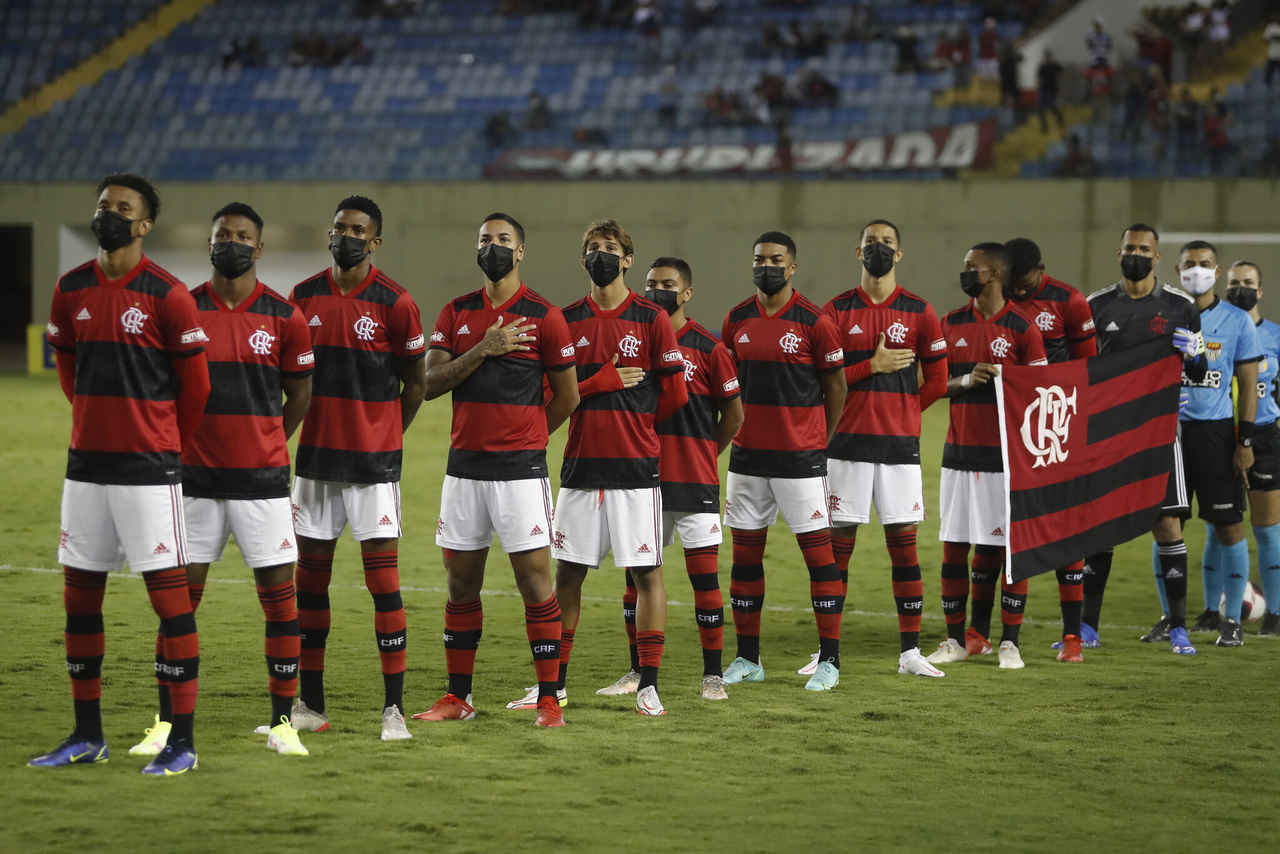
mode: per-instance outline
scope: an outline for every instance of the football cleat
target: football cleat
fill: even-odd
[[[1146,643],[1161,643],[1169,641],[1170,623],[1167,616],[1162,616],[1158,622],[1145,634],[1139,637],[1140,641]]]
[[[898,664],[898,673],[937,678],[945,677],[945,673],[932,665],[922,654],[917,646],[900,653]]]
[[[701,684],[701,698],[710,701],[727,700],[728,696],[725,686],[725,681],[722,675],[712,675],[704,675]]]
[[[299,731],[323,732],[328,730],[330,726],[327,716],[322,713],[313,710],[300,698],[296,698],[292,708],[290,718],[292,726]]]
[[[142,775],[167,777],[180,775],[189,771],[198,770],[198,757],[191,746],[170,743],[165,746],[156,757],[151,760],[141,771]]]
[[[1023,669],[1025,665],[1020,653],[1018,646],[1013,642],[1008,640],[1003,640],[999,646],[998,653],[999,669]]]
[[[933,664],[956,662],[967,660],[969,653],[965,646],[953,638],[948,637],[940,643],[937,649],[927,657],[927,661]]]
[[[797,670],[797,674],[802,675],[811,676],[816,670],[820,656],[819,652],[813,653],[809,662]]]
[[[1195,655],[1197,652],[1196,648],[1190,642],[1186,628],[1180,626],[1169,630],[1169,641],[1172,653],[1179,655]]]
[[[1218,647],[1239,647],[1244,645],[1242,627],[1240,623],[1228,618],[1222,618],[1219,624],[1219,635],[1215,642]]]
[[[1092,649],[1101,647],[1100,636],[1098,629],[1088,624],[1082,622],[1081,627],[1081,640],[1083,648]]]
[[[1080,663],[1084,662],[1082,651],[1081,639],[1079,636],[1070,634],[1063,637],[1056,657],[1059,662]]]
[[[596,691],[596,695],[616,696],[634,693],[638,690],[640,679],[638,672],[631,670],[609,685]]]
[[[565,723],[562,709],[559,702],[551,697],[539,698],[537,709],[537,714],[534,722],[534,726],[551,728],[564,727]]]
[[[156,714],[154,726],[145,730],[143,739],[128,750],[128,755],[141,756],[157,756],[167,743],[172,727],[171,722],[163,721]]]
[[[1276,636],[1280,636],[1280,614],[1268,612],[1263,615],[1261,627],[1258,632],[1259,637]]]
[[[805,684],[805,690],[817,692],[830,691],[839,684],[839,669],[830,661],[820,661],[814,673]]]
[[[1218,631],[1221,618],[1218,611],[1206,608],[1196,619],[1190,628],[1190,632],[1201,633],[1210,633]]]
[[[282,755],[288,755],[305,756],[309,755],[309,750],[301,743],[298,732],[292,725],[289,719],[282,715],[278,724],[268,730],[267,747]]]
[[[637,691],[636,708],[637,714],[644,716],[664,716],[668,713],[660,700],[655,686],[651,685]]]
[[[725,684],[737,684],[743,682],[764,682],[765,672],[761,662],[754,662],[742,657],[736,657],[724,671],[723,678]]]
[[[413,737],[408,729],[401,710],[395,704],[384,708],[381,718],[381,741],[388,741],[407,740]]]
[[[527,689],[525,694],[522,698],[507,703],[505,707],[508,710],[533,710],[537,708],[539,697],[539,686],[535,684]],[[567,690],[562,688],[556,690],[556,697],[561,707],[567,706]]]
[[[965,637],[965,645],[969,656],[984,655],[988,655],[992,653],[993,649],[987,637],[971,627],[966,630]]]
[[[58,747],[48,753],[35,757],[26,764],[31,767],[62,767],[77,764],[89,764],[104,763],[109,760],[109,751],[104,740],[95,740],[85,739],[72,732]]]
[[[474,719],[476,712],[472,705],[470,695],[464,700],[451,693],[447,693],[428,710],[412,715],[413,719],[435,721],[445,721],[449,720],[468,721]]]

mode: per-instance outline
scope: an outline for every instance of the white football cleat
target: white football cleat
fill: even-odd
[[[797,674],[802,675],[811,676],[816,671],[821,653],[815,652],[812,656],[808,664],[805,665],[797,670]]]
[[[519,699],[509,702],[504,706],[508,710],[536,710],[539,697],[539,686],[536,684],[526,689],[525,695]],[[567,705],[567,689],[557,689],[556,694],[559,704],[562,708]]]
[[[937,649],[927,657],[926,661],[933,664],[938,664],[965,661],[969,656],[966,646],[953,638],[948,637],[940,643]]]
[[[330,726],[327,716],[322,713],[313,710],[300,698],[296,698],[292,708],[290,718],[292,726],[299,731],[307,731],[322,732],[328,730]]]
[[[154,726],[146,729],[142,740],[129,749],[128,755],[156,757],[166,745],[172,726],[171,722],[163,721],[156,714]]]
[[[998,650],[999,669],[1023,669],[1025,665],[1020,653],[1018,646],[1011,641],[1005,640],[1000,643]]]
[[[937,678],[945,677],[945,673],[932,665],[921,653],[919,647],[914,647],[901,653],[898,662],[898,673]]]
[[[722,675],[707,675],[703,677],[701,685],[701,698],[705,700],[717,701],[718,700],[728,700],[728,695],[725,686],[725,682]]]
[[[409,731],[402,713],[397,706],[393,705],[384,708],[382,715],[381,741],[407,740],[413,737]]]
[[[663,716],[668,713],[658,697],[656,687],[651,685],[637,692],[636,711],[640,716]]]
[[[309,751],[301,742],[297,731],[292,725],[289,719],[282,716],[280,722],[269,730],[267,741],[267,747],[282,755],[309,756]]]
[[[630,670],[612,684],[596,691],[596,695],[613,696],[619,696],[637,692],[640,681],[640,676],[638,672]]]

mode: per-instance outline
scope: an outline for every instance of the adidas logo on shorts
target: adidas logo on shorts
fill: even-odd
[[[278,550],[285,551],[291,549],[292,545],[291,541],[287,538],[282,540]]]
[[[720,527],[717,523],[713,523],[708,533],[720,533]]]
[[[647,544],[641,544],[637,550],[637,552],[643,554],[648,554],[652,552]]]
[[[153,554],[165,554],[169,553],[169,550],[164,543],[159,543],[153,551]]]
[[[535,524],[530,532],[530,536],[542,535],[544,532],[539,525]]]
[[[914,511],[918,511],[922,508],[919,502],[915,502],[912,509]]]
[[[824,518],[823,512],[819,510],[815,510],[809,519],[813,520],[820,519]]]
[[[381,518],[378,523],[379,526],[391,526],[394,524],[388,515],[384,514]]]
[[[1004,533],[1001,527],[996,527],[991,533],[992,536],[1004,536]]]

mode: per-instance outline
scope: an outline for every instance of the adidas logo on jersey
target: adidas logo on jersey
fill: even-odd
[[[965,338],[961,337],[955,344],[956,347],[961,347],[968,346],[967,342]]]
[[[388,515],[384,514],[381,518],[378,523],[379,526],[391,526],[394,524]]]
[[[87,309],[82,307],[82,308],[75,318],[77,320],[87,320],[91,319],[91,316]]]
[[[165,554],[169,553],[169,549],[167,547],[164,543],[159,543],[153,551],[153,554]]]
[[[637,552],[643,554],[648,554],[652,552],[647,544],[641,544],[637,550]]]
[[[544,532],[539,525],[535,524],[530,532],[530,536],[542,535]]]
[[[317,315],[313,315],[309,322],[308,321],[308,326],[313,327],[318,327],[322,326],[322,323]]]
[[[1110,332],[1115,332],[1119,331],[1119,328],[1115,321],[1110,321],[1103,331]]]
[[[470,334],[469,324],[464,323],[458,330],[457,334],[461,335],[465,335]]]
[[[585,347],[589,346],[589,342],[585,336],[582,336],[576,343],[575,347]]]
[[[856,323],[849,329],[849,334],[862,334],[863,332],[862,328]]]
[[[746,332],[744,332],[736,339],[737,343],[749,343],[750,340]]]

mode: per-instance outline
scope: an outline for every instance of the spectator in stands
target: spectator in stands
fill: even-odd
[[[850,5],[840,32],[842,40],[848,42],[857,42],[874,40],[879,36],[875,25],[872,8],[866,0],[860,0]]]
[[[789,174],[794,168],[793,147],[793,142],[790,132],[789,124],[785,119],[776,123],[775,128],[776,133],[775,148],[776,160],[778,171]]]
[[[1269,22],[1264,31],[1264,37],[1267,43],[1266,86],[1271,88],[1273,77],[1280,76],[1280,17]]]
[[[1112,89],[1111,85],[1114,74],[1112,67],[1103,60],[1096,61],[1086,70],[1084,75],[1087,83],[1089,96],[1095,105],[1095,109],[1100,108],[1110,97]]]
[[[603,128],[593,127],[579,127],[573,131],[573,138],[575,142],[580,145],[608,146],[609,142],[609,137],[607,132]]]
[[[1111,67],[1111,55],[1113,47],[1112,39],[1105,29],[1103,19],[1095,16],[1090,30],[1086,35],[1085,41],[1087,51],[1090,57],[1091,66],[1105,65]]]
[[[550,127],[552,119],[547,98],[535,89],[529,96],[528,108],[525,119],[525,127],[532,131],[541,131]]]
[[[935,66],[941,70],[951,69],[955,78],[953,85],[957,88],[966,88],[970,83],[971,61],[970,40],[967,32],[962,28],[957,27],[952,33],[940,36],[935,51]]]
[[[709,124],[716,125],[737,125],[747,123],[751,117],[738,93],[727,92],[722,88],[717,88],[705,94],[703,102],[707,113],[706,118]]]
[[[1131,67],[1126,72],[1126,83],[1123,99],[1123,125],[1121,139],[1135,142],[1140,138],[1143,125],[1143,118],[1147,100],[1147,90],[1148,86],[1147,73]]]
[[[721,0],[685,0],[684,9],[685,28],[687,32],[695,33],[714,23],[721,11]]]
[[[919,72],[923,70],[918,53],[919,37],[911,26],[903,25],[896,29],[893,41],[897,49],[897,62],[895,68],[898,73],[913,72]]]
[[[837,101],[839,90],[836,84],[822,73],[815,61],[810,66],[799,74],[795,87],[801,103],[808,106],[834,107]]]
[[[655,38],[660,35],[663,21],[661,8],[656,0],[636,0],[633,18],[633,25],[638,32],[647,37]]]
[[[1097,173],[1097,164],[1088,150],[1084,148],[1079,134],[1073,134],[1069,138],[1067,151],[1062,162],[1055,171],[1056,177],[1073,178],[1085,178],[1094,177]]]
[[[1197,2],[1189,2],[1186,7],[1180,27],[1182,43],[1187,59],[1189,68],[1195,68],[1204,54],[1204,40],[1206,25],[1206,16],[1204,11]]]
[[[1019,70],[1023,57],[1014,42],[1010,40],[1006,40],[1001,44],[998,61],[998,67],[1001,90],[1001,104],[1015,111],[1015,122],[1021,123],[1024,113],[1019,84]]]
[[[222,64],[224,69],[261,67],[266,64],[266,54],[257,35],[233,39],[224,49],[222,55]]]
[[[978,36],[978,56],[975,66],[978,76],[985,80],[998,80],[999,70],[998,52],[1000,37],[995,18],[987,17]]]
[[[1217,176],[1222,174],[1226,158],[1233,148],[1227,130],[1233,119],[1225,102],[1219,100],[1206,111],[1203,126],[1205,141],[1209,156],[1211,174]]]
[[[1217,0],[1209,12],[1208,23],[1208,38],[1209,44],[1215,58],[1223,55],[1231,37],[1230,16],[1230,7],[1227,0]]]
[[[1189,87],[1183,86],[1178,98],[1171,108],[1173,125],[1175,133],[1175,157],[1181,161],[1198,148],[1198,138],[1201,125],[1200,106],[1195,100]]]
[[[497,148],[505,147],[516,139],[518,132],[506,111],[500,111],[490,116],[484,128],[484,133],[490,147]]]
[[[675,125],[678,113],[679,100],[681,92],[677,70],[675,65],[668,64],[664,68],[659,78],[657,87],[659,98],[659,105],[657,111],[657,116],[659,123],[669,128]]]
[[[1131,31],[1137,45],[1137,51],[1140,61],[1146,64],[1155,64],[1160,66],[1166,80],[1171,79],[1173,48],[1173,42],[1162,30],[1147,23],[1143,23]]]
[[[1056,119],[1060,130],[1065,128],[1064,118],[1058,106],[1059,82],[1063,67],[1055,58],[1051,51],[1045,50],[1037,70],[1037,109],[1041,127],[1043,133],[1048,133],[1048,124],[1045,113],[1051,113]]]
[[[822,21],[814,20],[807,31],[799,32],[799,41],[796,51],[797,56],[801,58],[810,58],[822,56],[826,54],[829,42],[829,37],[826,27]]]
[[[1148,120],[1156,140],[1158,159],[1164,159],[1164,142],[1167,138],[1170,124],[1170,88],[1158,66],[1150,66],[1147,72],[1147,98]]]

